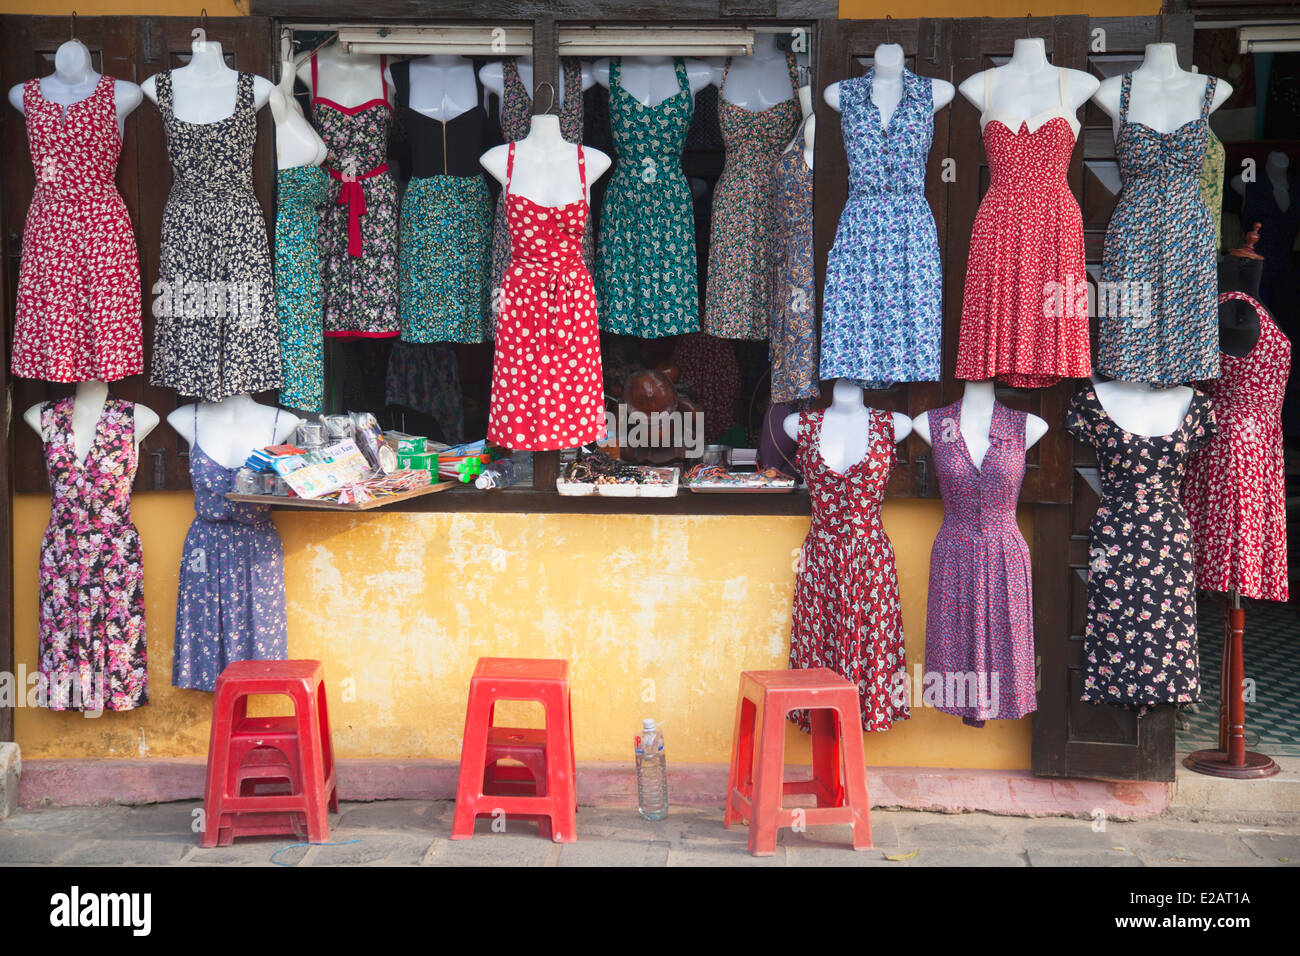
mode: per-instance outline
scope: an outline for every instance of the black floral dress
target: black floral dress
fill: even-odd
[[[153,309],[156,319],[151,383],[208,401],[217,401],[234,394],[276,389],[281,385],[278,326],[271,257],[264,215],[253,189],[253,160],[256,132],[252,74],[239,73],[235,111],[223,120],[202,124],[185,122],[174,115],[171,73],[166,71],[157,74],[156,91],[174,179],[162,218],[159,277]]]
[[[1153,704],[1197,702],[1200,698],[1196,626],[1195,570],[1190,526],[1180,494],[1189,457],[1217,432],[1211,401],[1197,390],[1180,428],[1165,436],[1139,436],[1116,426],[1090,387],[1073,398],[1065,421],[1068,432],[1095,448],[1101,473],[1102,499],[1090,528],[1087,628],[1084,641],[1083,700],[1137,706],[1140,713]]]

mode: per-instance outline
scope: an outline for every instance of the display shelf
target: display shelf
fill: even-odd
[[[309,510],[323,510],[353,512],[368,511],[407,501],[443,491],[455,486],[458,482],[440,482],[431,485],[392,495],[387,495],[362,502],[343,504],[334,501],[281,496],[227,493],[226,497],[232,501],[270,506],[274,508],[287,508]]]

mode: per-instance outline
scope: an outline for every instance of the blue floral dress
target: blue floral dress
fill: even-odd
[[[778,158],[774,170],[776,205],[771,251],[772,287],[769,322],[770,330],[771,393],[773,403],[799,403],[819,396],[817,334],[815,315],[816,295],[813,256],[813,175],[805,160],[801,132],[795,144]]]
[[[190,474],[195,496],[196,515],[185,540],[181,559],[172,680],[176,687],[212,691],[219,673],[231,662],[242,660],[282,660],[287,658],[287,630],[282,542],[268,506],[231,502],[225,495],[233,489],[235,469],[225,468],[202,450],[199,443],[196,406],[194,440],[190,456]]]
[[[835,241],[828,260],[822,319],[821,379],[849,378],[868,388],[887,387],[894,382],[939,381],[941,360],[941,271],[936,226],[925,196],[925,169],[933,135],[933,98],[931,80],[903,70],[903,95],[886,128],[871,97],[874,69],[862,77],[845,80],[840,85],[841,124],[849,165],[849,196],[839,221]]]

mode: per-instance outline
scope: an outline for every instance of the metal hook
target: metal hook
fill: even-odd
[[[200,16],[201,22],[201,27],[206,31],[207,24],[208,14],[206,7],[202,7]]]
[[[69,39],[73,40],[77,39],[76,30],[77,13],[75,9],[71,12],[70,23],[70,32]]]
[[[893,44],[892,29],[892,15],[886,13],[885,20],[885,28],[886,42]]]
[[[540,114],[534,111],[535,115],[549,114],[554,106],[556,101],[557,93],[555,86],[549,81],[544,80],[536,85],[534,93],[534,99],[536,99],[536,95],[544,87],[549,88],[551,94],[551,98],[547,108]]]
[[[1027,39],[1032,37],[1031,24],[1033,17],[1032,12],[1027,12],[1026,19],[1026,29],[1025,38]]]

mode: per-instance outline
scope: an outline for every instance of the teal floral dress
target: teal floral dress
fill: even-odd
[[[653,107],[641,104],[620,85],[621,57],[609,61],[610,118],[618,165],[608,184],[603,201],[597,252],[596,284],[601,330],[653,338],[699,331],[698,276],[692,196],[681,166],[682,150],[693,113],[694,101],[683,59],[674,60],[680,91]]]
[[[330,177],[321,167],[308,165],[277,171],[277,215],[275,240],[275,287],[279,322],[282,381],[279,403],[284,407],[311,412],[323,411],[323,314],[318,223],[321,208],[331,197]]]

